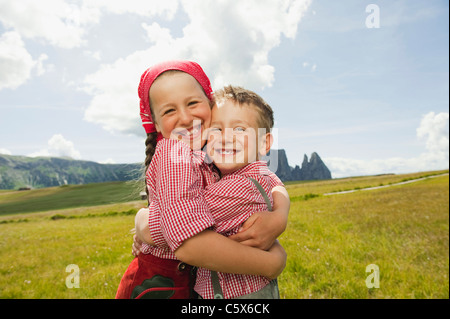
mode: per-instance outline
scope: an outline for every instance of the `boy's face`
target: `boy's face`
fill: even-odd
[[[257,122],[258,112],[250,105],[241,105],[229,100],[220,101],[212,108],[212,115],[211,124],[207,146],[207,152],[216,165],[224,175],[235,171],[254,161],[258,160],[260,153],[265,153],[263,150],[266,136],[271,133],[264,134],[258,139],[258,126]]]

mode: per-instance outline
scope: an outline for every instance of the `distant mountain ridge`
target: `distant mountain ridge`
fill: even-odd
[[[22,156],[0,155],[0,189],[16,189],[26,187],[39,188],[66,185],[67,184],[83,184],[116,181],[124,181],[138,179],[142,174],[142,164],[102,164],[90,161],[75,160],[66,158],[46,157],[38,157],[34,158]]]
[[[30,157],[6,155],[0,154],[0,189],[40,188],[65,185],[70,184],[83,184],[104,182],[137,180],[143,176],[143,164],[139,163],[131,164],[102,164],[90,161],[75,160],[67,158],[45,157],[38,157],[34,158]],[[289,166],[285,150],[272,150],[266,160],[274,162],[277,161],[277,165],[271,167],[276,173],[282,181],[309,180],[331,179],[331,173],[317,153],[312,153],[310,161],[305,154],[301,169],[298,165],[294,168]]]

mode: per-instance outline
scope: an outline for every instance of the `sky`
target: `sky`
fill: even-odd
[[[230,84],[243,86],[260,94],[273,108],[275,117],[274,148],[285,149],[291,166],[301,165],[304,156],[317,152],[336,178],[350,176],[427,171],[449,168],[449,3],[445,0],[364,1],[360,0],[244,0],[166,0],[162,1],[64,0],[0,0],[0,153],[10,155],[67,157],[104,163],[139,163],[145,159],[144,132],[140,122],[137,89],[142,72],[154,63],[169,59],[185,59],[197,61],[209,76],[214,90]]]

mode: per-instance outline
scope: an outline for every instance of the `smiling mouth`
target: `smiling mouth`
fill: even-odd
[[[216,149],[215,151],[218,155],[225,156],[233,156],[241,152],[239,151],[241,150],[229,149]]]
[[[182,129],[175,132],[175,134],[179,136],[184,139],[196,139],[201,133],[201,124],[197,125],[192,127],[193,128],[187,129]]]

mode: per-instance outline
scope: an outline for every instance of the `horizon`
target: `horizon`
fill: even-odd
[[[107,163],[97,162],[92,160],[76,159],[66,156],[37,156],[33,157],[25,155],[16,155],[4,154],[0,153],[0,156],[19,157],[23,157],[33,159],[48,159],[53,158],[66,160],[71,161],[75,161],[90,162],[102,165],[140,165],[144,162],[122,163]],[[401,173],[388,172],[384,173],[363,175],[355,175],[334,177],[331,171],[331,180],[344,179],[349,178],[368,177],[372,176],[395,175],[403,175],[421,173],[432,172],[445,171],[450,169],[448,168],[441,169],[425,170],[417,171],[413,171]],[[293,165],[289,164],[289,159],[290,158],[286,157],[290,168],[293,169],[297,166],[302,169],[302,163]],[[317,152],[314,152],[309,156],[306,154],[303,155],[308,157],[308,163],[311,160],[312,154],[316,153],[320,159],[322,159]],[[320,181],[318,180],[297,180],[300,181]],[[270,149],[276,151],[284,150],[285,149]],[[292,182],[296,182],[294,179]]]

